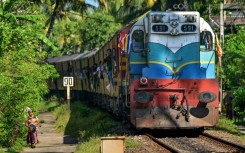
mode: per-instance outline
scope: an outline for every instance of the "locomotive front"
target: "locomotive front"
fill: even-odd
[[[129,34],[130,38],[130,48],[128,52],[129,59],[128,64],[128,77],[130,81],[130,121],[136,128],[141,129],[145,128],[150,129],[186,129],[213,126],[217,123],[219,115],[218,84],[215,78],[215,57],[214,34],[211,28],[200,16],[198,12],[185,12],[177,11],[175,12],[170,11],[166,12],[151,12],[135,23]]]

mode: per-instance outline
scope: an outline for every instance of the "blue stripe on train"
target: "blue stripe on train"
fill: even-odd
[[[141,64],[135,64],[131,65],[131,70],[135,72],[137,72],[135,76],[135,79],[140,77],[141,76],[145,76],[149,78],[156,79],[165,78],[167,79],[174,78],[174,76],[173,72],[169,70],[170,69],[165,66],[160,64],[149,64],[149,67],[145,67]],[[215,76],[213,72],[215,65],[213,64],[202,64],[202,67],[200,67],[200,64],[190,64],[185,66],[176,74],[180,75],[180,78],[183,79],[202,79],[215,78]]]
[[[146,66],[146,58],[143,53],[135,53],[131,52],[130,55],[130,73],[135,75],[135,78],[138,78],[140,76],[146,76],[150,78],[174,78],[174,72],[181,74],[181,78],[192,79],[215,78],[214,51],[210,51],[200,52],[199,49],[199,43],[193,43],[185,46],[180,49],[175,53],[174,53],[167,47],[160,44],[153,43],[149,43],[148,45],[150,49],[149,58],[149,64],[150,65]],[[201,65],[200,63],[201,60]]]

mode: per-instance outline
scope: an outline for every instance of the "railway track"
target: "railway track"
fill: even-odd
[[[237,151],[245,152],[245,146],[244,146],[237,144],[234,143],[220,138],[216,137],[206,133],[203,133],[199,136],[203,137],[216,141],[226,145],[230,147],[234,147],[232,148],[237,149]]]
[[[173,147],[163,142],[157,138],[155,138],[155,137],[151,135],[146,133],[145,135],[149,137],[150,138],[155,142],[169,151],[173,153],[179,153],[179,151]]]
[[[243,146],[224,140],[208,134],[204,133],[200,135],[197,137],[170,137],[158,138],[148,133],[144,134],[161,146],[166,149],[170,152],[177,153],[187,153],[206,152],[236,152],[241,153],[245,152],[245,146]]]

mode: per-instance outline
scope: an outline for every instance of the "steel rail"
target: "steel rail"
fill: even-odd
[[[147,136],[155,142],[168,150],[173,153],[181,153],[181,152],[166,144],[156,138],[151,135],[147,133],[144,134]]]
[[[245,151],[245,146],[240,145],[226,140],[216,137],[206,133],[202,133],[201,135],[205,137],[207,137],[215,140],[219,142],[221,142],[225,144],[233,147],[242,150],[240,151]]]

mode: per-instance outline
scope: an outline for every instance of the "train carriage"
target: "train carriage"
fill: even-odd
[[[200,17],[199,13],[194,11],[168,11],[164,12],[150,12],[141,17],[138,21],[133,22],[120,30],[103,46],[99,49],[93,52],[88,53],[80,58],[75,58],[75,70],[84,69],[88,72],[84,79],[73,89],[88,93],[86,99],[91,102],[104,108],[121,117],[130,121],[132,125],[139,129],[189,129],[213,126],[217,123],[219,116],[218,84],[215,78],[215,40],[213,31],[206,21]],[[104,76],[95,81],[93,77],[93,66],[98,63],[102,62]],[[64,62],[63,68],[68,67],[70,62]]]

